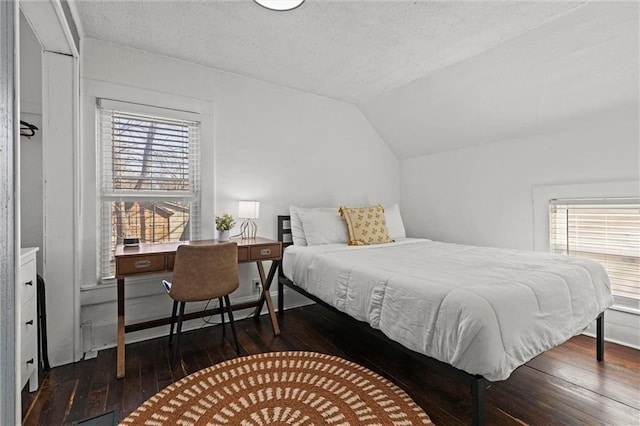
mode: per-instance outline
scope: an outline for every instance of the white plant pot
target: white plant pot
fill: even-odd
[[[229,230],[217,230],[217,240],[220,241],[229,241]]]

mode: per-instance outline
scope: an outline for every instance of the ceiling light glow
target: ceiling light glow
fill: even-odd
[[[278,11],[288,11],[296,8],[300,6],[305,0],[253,0],[259,5],[268,9]]]

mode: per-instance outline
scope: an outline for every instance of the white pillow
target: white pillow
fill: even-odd
[[[385,216],[388,234],[391,239],[406,238],[406,233],[398,205],[395,204],[389,207],[385,207]]]
[[[293,245],[303,246],[307,246],[308,244],[303,224],[300,215],[301,213],[314,212],[323,212],[331,214],[332,213],[338,214],[338,207],[326,207],[306,208],[302,208],[290,205],[290,222],[292,239]]]
[[[348,242],[348,233],[346,224],[338,212],[338,208],[320,208],[316,209],[299,209],[298,212],[303,227],[307,245],[312,246],[316,245],[342,243],[345,244]]]
[[[307,243],[302,225],[299,214],[299,208],[295,206],[291,205],[289,209],[290,211],[290,223],[291,229],[292,241],[294,245],[302,246],[306,246]]]

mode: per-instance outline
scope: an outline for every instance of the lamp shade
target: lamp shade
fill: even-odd
[[[239,201],[238,216],[239,218],[250,219],[259,219],[259,202],[255,201]]]

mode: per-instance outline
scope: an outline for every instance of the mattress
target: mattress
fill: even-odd
[[[405,239],[394,243],[358,247],[336,244],[303,247],[292,245],[285,250],[283,261],[283,273],[298,286],[341,311],[382,331],[385,335],[412,350],[447,363],[468,373],[480,375],[491,381],[505,380],[519,366],[541,353],[564,342],[582,331],[613,302],[608,276],[601,264],[592,260],[545,253],[467,246],[420,239]]]

